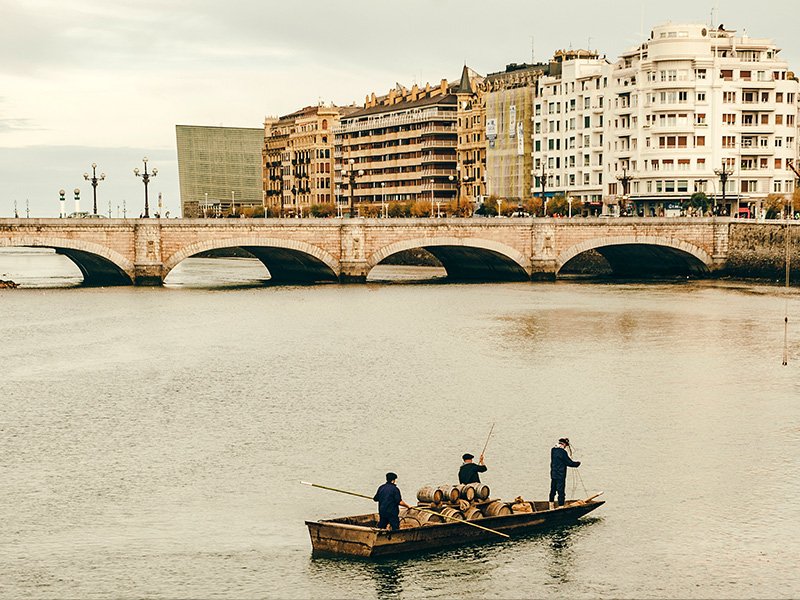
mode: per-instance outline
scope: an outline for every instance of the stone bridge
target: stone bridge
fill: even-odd
[[[0,219],[0,246],[39,247],[52,248],[74,261],[83,274],[85,285],[159,285],[180,261],[202,252],[227,248],[243,248],[262,260],[275,283],[306,283],[322,281],[364,282],[372,268],[391,255],[403,250],[422,248],[434,254],[454,280],[507,281],[554,278],[569,261],[584,252],[595,250],[604,256],[616,275],[709,274],[725,267],[732,220],[715,218],[703,219],[668,218],[566,219],[541,218],[523,219],[471,218],[459,219],[354,219]]]

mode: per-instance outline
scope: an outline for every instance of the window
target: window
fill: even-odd
[[[723,103],[730,103],[728,104],[736,103],[736,92],[728,91],[724,92],[723,93]]]
[[[535,107],[535,116],[540,116],[541,114],[541,104],[536,104]]]
[[[706,100],[706,93],[704,92],[697,92],[696,95],[696,101],[699,103],[704,103]]]
[[[776,95],[776,103],[782,103],[783,101],[783,93],[781,92],[777,92]]]
[[[677,192],[688,192],[688,180],[677,180],[676,184]]]
[[[782,167],[782,159],[778,158],[777,157],[774,161],[774,167],[776,170],[780,170]]]
[[[720,73],[721,78],[727,81],[732,81],[733,77],[733,70],[729,69],[722,69]]]
[[[723,136],[722,139],[722,147],[725,148],[735,148],[736,146],[736,137],[734,136]]]
[[[688,92],[686,91],[679,91],[678,94],[678,102],[681,103],[686,103],[688,100]]]
[[[697,125],[704,126],[707,124],[706,121],[706,114],[704,113],[696,113],[695,116],[695,124]]]
[[[591,124],[590,121],[591,117],[589,116],[584,116],[584,125],[583,123],[584,128],[590,128]]]
[[[692,162],[688,159],[679,159],[677,165],[678,163],[678,167],[677,167],[679,171],[688,171],[690,168],[690,162]]]
[[[773,185],[773,192],[776,193],[781,193],[782,191],[782,182],[779,180],[774,180]]]
[[[723,124],[730,125],[735,125],[736,123],[736,114],[734,113],[724,113],[722,116],[722,120]]]
[[[795,122],[795,116],[793,115],[787,115],[786,118],[786,125],[789,126],[794,126]]]
[[[740,70],[740,79],[746,81],[750,81],[751,79],[751,71]]]
[[[696,79],[699,80],[705,80],[707,76],[707,72],[706,69],[697,69],[695,72]]]
[[[675,181],[673,180],[665,180],[664,183],[664,192],[668,193],[672,193],[675,192]]]
[[[705,145],[705,136],[695,136],[695,147],[704,147]]]

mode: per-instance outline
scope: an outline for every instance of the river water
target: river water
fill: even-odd
[[[177,268],[164,288],[53,289],[81,279],[57,257],[20,252],[0,255],[0,278],[14,278],[26,287],[0,291],[0,347],[2,415],[0,419],[0,598],[441,598],[446,597],[795,598],[800,595],[799,459],[800,427],[800,293],[790,292],[790,365],[781,367],[785,297],[781,287],[745,282],[520,283],[481,285],[382,283],[349,286],[247,287],[264,276],[261,267],[243,259],[190,259]],[[399,473],[398,485],[409,501],[421,485],[454,481],[463,451],[478,454],[494,421],[485,477],[494,497],[546,498],[550,448],[561,435],[573,439],[581,477],[568,479],[569,496],[604,492],[607,503],[580,524],[508,542],[375,563],[313,558],[304,520],[371,512],[372,502],[299,485],[301,479],[372,494],[388,469]],[[380,276],[393,281],[414,279],[416,271],[392,266]]]

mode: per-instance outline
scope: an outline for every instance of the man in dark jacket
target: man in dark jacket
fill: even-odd
[[[482,454],[479,458],[479,464],[475,464],[473,461],[474,457],[472,454],[466,453],[462,456],[463,463],[460,468],[459,473],[459,484],[480,483],[480,479],[478,473],[486,472],[488,469],[484,464],[484,458]]]
[[[382,529],[390,526],[392,530],[400,530],[399,515],[399,506],[410,508],[402,499],[400,490],[395,483],[397,476],[394,472],[390,472],[386,474],[386,482],[379,487],[373,499],[378,503],[379,521],[378,528]]]
[[[549,501],[552,505],[557,493],[558,497],[558,506],[563,506],[565,502],[565,485],[566,481],[567,467],[580,467],[580,461],[573,461],[565,449],[569,446],[569,438],[560,438],[557,445],[551,450],[551,464],[550,471],[551,481]]]

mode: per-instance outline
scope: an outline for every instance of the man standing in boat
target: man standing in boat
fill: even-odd
[[[551,481],[549,501],[552,505],[557,493],[558,499],[558,506],[563,506],[565,502],[565,485],[566,481],[567,467],[572,467],[576,468],[580,466],[580,461],[573,461],[565,449],[569,447],[569,438],[560,438],[557,445],[551,451],[551,464],[550,471]]]
[[[484,460],[483,453],[479,458],[479,463],[477,464],[473,462],[474,456],[466,452],[462,457],[463,463],[460,468],[459,473],[459,484],[480,483],[479,473],[485,472],[489,469],[484,464]]]
[[[389,471],[386,475],[386,482],[379,487],[373,499],[378,503],[379,521],[378,528],[382,529],[388,526],[393,530],[400,530],[399,515],[399,505],[409,509],[411,507],[402,500],[401,493],[395,482],[397,478],[396,474]]]

